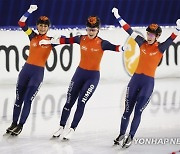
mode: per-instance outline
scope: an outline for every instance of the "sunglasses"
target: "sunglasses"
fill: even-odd
[[[155,37],[157,36],[153,33],[146,32],[148,33],[146,34],[150,37]]]

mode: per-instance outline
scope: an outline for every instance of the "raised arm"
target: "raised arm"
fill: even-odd
[[[180,31],[180,19],[177,19],[176,23],[176,27],[174,32],[172,32],[176,35],[179,35]]]
[[[129,24],[126,23],[121,17],[118,12],[118,9],[117,8],[113,8],[112,10],[112,14],[113,13],[115,17],[118,21],[119,22],[121,27],[130,35],[132,35],[133,31]]]
[[[135,40],[138,44],[140,47],[141,45],[145,40],[142,36],[139,35],[135,32],[133,30],[130,25],[125,22],[121,17],[118,12],[118,9],[117,8],[113,8],[112,10],[112,14],[113,13],[115,17],[118,21],[119,22],[121,27]]]
[[[37,8],[37,5],[30,5],[29,9],[27,11],[20,19],[18,23],[19,25],[22,29],[29,37],[31,39],[34,34],[34,33],[31,28],[30,28],[26,25],[26,21],[30,14],[36,10],[37,10],[38,6]]]
[[[175,38],[179,35],[180,31],[180,20],[179,18],[176,22],[176,27],[174,31],[172,33],[169,38],[165,39],[167,40],[163,42],[164,43],[159,44],[159,49],[162,53],[171,45]]]

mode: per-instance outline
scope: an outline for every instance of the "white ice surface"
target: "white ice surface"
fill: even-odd
[[[11,124],[12,112],[15,96],[15,85],[0,85],[0,92],[0,154],[169,154],[180,149],[180,79],[169,79],[167,80],[156,80],[154,92],[152,96],[152,100],[144,111],[139,129],[136,134],[135,139],[141,139],[141,141],[148,138],[165,140],[166,138],[174,140],[177,139],[177,143],[170,143],[170,141],[164,144],[161,142],[157,144],[140,144],[143,142],[133,143],[131,147],[127,149],[123,149],[119,146],[113,146],[113,141],[117,136],[119,132],[120,119],[124,109],[124,98],[127,84],[127,82],[118,81],[110,83],[106,81],[100,81],[98,88],[87,104],[84,115],[77,128],[71,141],[67,142],[63,142],[61,138],[53,140],[51,138],[53,132],[57,130],[62,109],[66,99],[66,92],[69,84],[44,84],[40,90],[32,105],[31,112],[21,134],[17,137],[8,137],[10,136],[2,137],[6,129]],[[68,125],[70,125],[76,105],[75,104],[68,122]]]

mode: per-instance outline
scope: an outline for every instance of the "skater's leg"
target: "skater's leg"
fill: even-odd
[[[81,89],[82,84],[80,80],[80,82],[72,80],[70,83],[69,88],[67,94],[67,99],[65,104],[63,108],[60,122],[60,126],[64,126],[63,127],[65,126],[70,114],[72,108],[75,103],[76,100],[78,96]]]
[[[98,85],[100,76],[99,71],[89,71],[84,75],[85,77],[85,82],[82,87],[80,92],[79,95],[77,106],[72,123],[70,128],[68,132],[64,135],[64,139],[70,139],[74,133],[74,132],[80,121],[83,115],[85,106],[87,102],[91,97],[95,91],[97,86]]]
[[[19,85],[17,85],[16,90],[16,100],[14,105],[13,114],[13,123],[17,123],[18,121],[21,110],[22,105],[23,103],[24,97],[26,90],[27,87]]]
[[[43,67],[31,66],[27,65],[30,67],[26,70],[29,70],[29,76],[30,76],[26,91],[24,98],[24,104],[22,110],[21,116],[18,124],[16,129],[13,130],[12,135],[19,135],[21,133],[23,126],[25,123],[28,117],[30,112],[31,106],[33,100],[37,94],[41,86],[43,80],[44,74],[44,69]]]
[[[75,103],[75,101],[76,101],[82,86],[84,82],[83,81],[83,77],[81,73],[81,71],[78,67],[77,69],[71,80],[70,84],[68,89],[66,102],[63,108],[60,120],[60,125],[58,129],[53,135],[53,137],[60,137],[60,136],[63,132],[65,126],[70,114],[72,108]]]
[[[133,79],[132,81],[131,79],[131,81],[128,86],[127,89],[125,103],[125,109],[123,115],[121,119],[120,134],[120,135],[124,135],[126,132],[129,122],[130,116],[134,108],[135,104],[136,103],[139,91],[139,89],[138,84],[135,84]]]
[[[150,77],[145,77],[142,83],[140,92],[139,93],[139,94],[135,108],[134,117],[131,124],[130,131],[130,132],[127,139],[124,140],[123,143],[122,147],[125,148],[127,148],[132,144],[133,138],[139,126],[141,120],[141,116],[144,109],[145,109],[149,102],[151,94],[152,94],[154,86],[154,79]]]
[[[78,102],[74,117],[71,125],[71,128],[75,129],[78,125],[83,115],[85,106],[88,101],[91,97],[95,91],[99,81],[99,78],[98,78],[94,80],[88,80],[84,85],[80,93],[78,100]]]
[[[114,145],[115,144],[119,145],[122,140],[124,139],[125,135],[129,122],[130,116],[132,112],[136,102],[138,96],[139,90],[139,83],[138,76],[136,75],[134,75],[131,79],[128,85],[126,93],[125,104],[125,109],[123,115],[121,119],[120,130],[120,132],[118,136],[114,141]]]
[[[148,104],[150,100],[150,97],[152,94],[154,86],[154,82],[153,81],[143,87],[140,92],[137,102],[136,106],[135,107],[134,118],[133,118],[130,130],[130,133],[129,133],[131,136],[133,138],[139,126],[141,119],[141,117],[142,113]]]
[[[16,97],[14,106],[13,111],[13,117],[11,126],[6,129],[7,134],[8,133],[11,133],[15,128],[17,125],[21,111],[22,106],[24,99],[24,98],[26,91],[28,80],[29,79],[28,72],[23,68],[20,72],[18,78],[16,86]]]

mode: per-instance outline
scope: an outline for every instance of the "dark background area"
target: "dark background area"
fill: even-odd
[[[48,16],[50,19],[53,27],[63,28],[64,27],[84,26],[86,21],[87,17],[91,15],[97,15],[101,20],[102,26],[107,25],[113,25],[118,26],[118,23],[111,12],[113,7],[117,7],[119,10],[119,12],[123,19],[133,26],[144,26],[148,25],[153,22],[153,23],[157,23],[161,25],[175,25],[176,20],[180,17],[180,0],[0,0],[0,27],[14,27],[18,26],[17,23],[20,18],[28,9],[30,4],[38,4],[38,9],[29,17],[28,22],[28,26],[35,26],[36,21],[39,16],[44,15]]]

